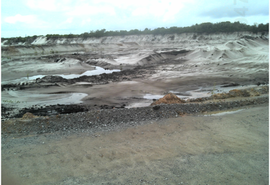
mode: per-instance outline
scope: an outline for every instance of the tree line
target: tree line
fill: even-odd
[[[173,34],[190,33],[207,33],[205,34],[224,32],[236,32],[247,31],[255,33],[261,32],[264,33],[269,31],[269,23],[263,24],[262,23],[257,25],[256,24],[252,25],[248,25],[243,23],[237,22],[232,23],[228,21],[224,22],[214,23],[207,22],[186,27],[172,27],[168,28],[160,27],[152,30],[147,28],[143,30],[133,29],[129,31],[125,30],[113,31],[108,31],[105,29],[97,30],[95,31],[85,32],[81,34],[66,34],[62,35],[56,34],[47,34],[46,37],[48,39],[71,38],[81,38],[85,39],[93,37],[98,38],[106,36],[116,36],[139,35],[151,34],[158,35]],[[6,38],[2,38],[2,41],[7,40],[6,44],[9,45],[9,44],[22,42],[23,43],[31,43],[39,36],[35,35],[34,36],[22,37]]]

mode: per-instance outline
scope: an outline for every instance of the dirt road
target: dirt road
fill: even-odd
[[[80,133],[64,136],[56,133],[14,138],[2,139],[2,184],[7,181],[16,181],[9,184],[55,184],[163,184],[269,184],[269,139],[269,106],[264,104],[259,106],[246,108],[237,112],[220,115],[194,115],[155,121],[142,122],[140,126],[132,126],[112,131],[106,131],[95,133]]]

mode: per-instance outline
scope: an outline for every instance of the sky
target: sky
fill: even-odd
[[[92,31],[104,29],[108,31],[137,29],[142,30],[146,28],[153,29],[160,27],[168,28],[173,26],[182,27],[189,26],[206,22],[216,23],[226,21],[235,22],[237,21],[251,25],[269,22],[269,0],[176,0],[82,0],[1,0],[1,37],[21,37],[37,35],[56,34],[79,34]]]

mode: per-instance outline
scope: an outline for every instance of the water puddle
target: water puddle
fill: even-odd
[[[190,95],[190,96],[185,99],[195,99],[205,97],[209,97],[213,94],[212,93],[211,91],[202,91],[202,89],[198,89],[200,90],[189,91],[185,92]]]
[[[66,79],[70,79],[77,78],[83,76],[88,76],[99,75],[104,73],[109,74],[114,72],[118,72],[122,71],[117,69],[109,70],[105,70],[104,68],[96,66],[95,69],[96,70],[85,71],[84,73],[80,74],[71,74],[67,75],[57,74],[52,76],[60,76]],[[36,82],[34,81],[38,78],[42,78],[46,76],[47,75],[34,75],[36,76],[22,77],[23,78],[7,81],[3,81],[0,83],[5,84],[11,83],[16,84],[21,83]]]
[[[150,94],[146,94],[142,97],[145,99],[151,100],[155,99],[159,99],[165,96],[166,95],[156,95]]]
[[[100,67],[96,67],[96,69],[95,70],[87,71],[81,74],[77,74],[63,75],[57,75],[55,76],[60,76],[66,79],[70,79],[77,78],[83,76],[88,76],[99,75],[104,73],[109,74],[114,72],[118,72],[122,71],[117,69],[111,70],[105,70],[105,69]]]
[[[205,97],[209,97],[211,96],[211,92],[209,91],[201,91],[201,89],[198,89],[198,90],[182,92],[174,91],[170,91],[168,92],[173,93],[178,97],[185,100],[189,99],[193,99]],[[142,97],[145,99],[151,100],[154,99],[159,99],[164,97],[166,95],[156,95],[150,94],[146,94]]]
[[[258,86],[256,85],[251,85],[239,86],[223,87],[222,88],[219,84],[219,86],[215,86],[207,88],[206,88],[202,91],[207,91],[215,94],[218,93],[227,93],[232,90],[236,89],[241,90],[249,88],[254,88]]]
[[[67,104],[76,104],[84,102],[81,100],[88,95],[85,93],[73,93],[53,94],[42,94],[25,91],[3,91],[1,96],[2,96],[1,100],[2,105],[4,103],[12,105],[15,105],[20,108],[29,107],[37,104],[38,101],[38,105],[46,105]]]
[[[130,108],[141,107],[146,107],[152,105],[150,104],[154,102],[151,100],[147,100],[149,101],[140,102],[132,103],[125,107],[125,108],[129,108],[128,109]]]
[[[199,98],[203,97],[207,97],[211,96],[211,95],[210,91],[201,91],[201,89],[198,89],[198,90],[182,92],[174,91],[170,91],[168,92],[173,93],[178,97],[185,100]],[[125,107],[128,108],[143,107],[150,106],[152,102],[153,104],[153,99],[155,99],[157,100],[164,97],[165,95],[147,94],[146,94],[144,95],[143,96],[144,101],[143,99],[141,102],[132,103]]]
[[[10,104],[16,106],[20,108],[36,105],[45,105],[68,104],[75,104],[82,103],[82,99],[88,95],[85,93],[73,93],[51,94],[44,94],[25,90],[21,91],[15,91],[9,90],[11,91],[3,91],[1,96],[2,98],[2,103]],[[116,69],[114,70],[106,70],[103,68],[99,67],[95,67],[95,70],[87,71],[81,74],[59,75],[53,75],[56,76],[60,76],[67,79],[77,78],[86,75],[86,76],[90,76],[97,75],[105,73],[107,74],[115,72],[119,72],[121,71]],[[8,81],[2,82],[2,84],[11,83],[16,84],[21,83],[27,83],[33,81],[34,81],[38,78],[42,78],[46,75],[36,75],[34,76],[24,77],[19,79]],[[89,85],[89,83],[79,82],[81,83],[77,83],[77,85]]]
[[[184,100],[201,98],[205,97],[209,97],[214,94],[221,93],[227,93],[231,90],[236,89],[244,89],[249,88],[256,87],[256,85],[250,85],[248,86],[239,86],[227,87],[215,86],[206,88],[202,88],[202,87],[196,90],[193,90],[184,92],[172,91],[174,90],[169,91],[169,93],[173,93],[178,97]],[[150,106],[149,100],[157,99],[155,100],[157,100],[164,97],[166,95],[160,95],[152,94],[148,93],[148,94],[143,95],[143,97],[145,100],[139,103],[133,103],[127,106],[127,108],[137,107]]]
[[[243,89],[254,88],[258,86],[256,85],[237,86],[225,87],[221,87],[221,85],[211,87],[203,88],[202,87],[196,90],[193,90],[184,92],[172,91],[174,90],[169,91],[169,93],[173,93],[178,97],[185,100],[192,99],[194,99],[208,97],[212,96],[213,94],[222,93],[230,93],[228,92],[234,89],[243,90]],[[143,97],[144,100],[140,101],[141,102],[133,103],[129,104],[126,108],[140,107],[150,106],[150,105],[153,101],[150,102],[149,100],[157,99],[155,100],[157,100],[164,97],[165,95],[166,94],[162,95],[153,94],[147,93],[149,94],[144,94]],[[225,114],[230,114],[227,112],[225,113],[223,113],[217,114],[217,116]]]
[[[242,111],[245,109],[239,109],[241,110],[229,111],[224,112],[209,114],[203,116],[220,116],[224,115],[237,113]]]

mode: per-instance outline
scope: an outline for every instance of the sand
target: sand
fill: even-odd
[[[2,137],[2,184],[44,185],[67,184],[161,184],[269,184],[269,132],[269,105],[258,105],[228,114],[224,113],[217,115],[192,115],[155,121],[148,121],[140,122],[139,126],[117,127],[117,130],[95,132],[80,130],[74,134],[67,132],[62,133],[56,132],[45,134],[17,137],[11,134],[7,137]],[[170,39],[171,35],[150,35],[80,39],[48,40],[42,37],[33,42],[31,47],[27,46],[2,47],[2,56],[1,69],[2,83],[23,82],[22,78],[27,81],[27,76],[44,75],[61,75],[82,74],[89,70],[93,70],[94,65],[111,69],[120,69],[120,63],[123,69],[132,69],[139,70],[140,74],[136,76],[121,76],[118,81],[110,81],[86,85],[84,81],[72,84],[60,83],[56,86],[31,86],[27,88],[9,89],[1,93],[2,105],[22,108],[46,102],[46,105],[62,103],[76,103],[81,102],[87,105],[105,105],[147,106],[151,104],[151,97],[158,97],[173,91],[181,95],[194,95],[226,90],[219,87],[225,84],[255,85],[269,83],[269,46],[268,35],[264,36],[247,32],[240,33],[224,33],[201,35],[195,38],[193,33],[175,35],[174,40]],[[83,95],[72,100],[74,93]],[[62,62],[55,62],[59,58],[67,58]],[[180,51],[189,51],[184,53],[174,54]]]
[[[3,51],[1,67],[2,77],[2,83],[18,83],[27,82],[27,75],[31,76],[40,75],[63,75],[82,74],[86,71],[93,70],[93,65],[115,69],[119,69],[121,63],[123,69],[141,67],[142,74],[135,78],[128,76],[117,82],[108,82],[108,84],[96,84],[92,87],[85,87],[63,84],[49,88],[45,87],[30,90],[36,95],[49,93],[56,94],[60,92],[77,93],[86,93],[88,97],[78,100],[86,104],[97,105],[107,104],[112,105],[120,105],[125,104],[129,107],[136,105],[149,105],[149,100],[140,101],[148,94],[157,95],[164,95],[171,91],[183,93],[204,88],[211,88],[213,89],[222,84],[235,82],[241,85],[255,85],[258,83],[264,83],[268,84],[269,68],[269,43],[267,35],[262,37],[259,33],[242,32],[240,33],[222,33],[203,35],[197,38],[193,34],[176,34],[173,41],[170,39],[171,35],[149,35],[118,37],[90,38],[85,40],[80,39],[66,40],[64,45],[61,40],[46,40],[42,37],[36,39],[33,43],[33,47],[19,46],[15,46],[16,52],[11,49],[6,51],[7,46],[3,46]],[[2,99],[9,101],[18,101],[17,97],[9,95],[11,93],[3,93]],[[24,94],[26,98],[31,99],[32,94],[26,90]],[[54,61],[64,58],[67,59],[59,63]],[[130,84],[122,83],[122,81],[126,82],[130,81],[136,83]],[[51,49],[56,53],[46,52]],[[189,51],[176,54],[178,51]],[[35,101],[28,104],[31,105],[39,101]],[[61,104],[55,98],[55,103]],[[94,63],[87,63],[87,61],[94,61]],[[243,37],[248,35],[250,39]],[[78,53],[75,56],[72,52]],[[42,52],[38,51],[43,48]],[[68,94],[65,98],[69,98]]]
[[[142,122],[140,126],[123,128],[112,131],[103,131],[95,133],[88,133],[80,132],[73,134],[61,135],[57,133],[38,135],[30,135],[18,138],[9,138],[2,140],[2,167],[3,179],[10,178],[20,184],[112,184],[268,184],[269,170],[268,149],[269,143],[268,139],[269,119],[268,115],[269,109],[268,104],[244,109],[233,113],[214,116],[209,113],[205,115],[193,115],[157,121]]]

